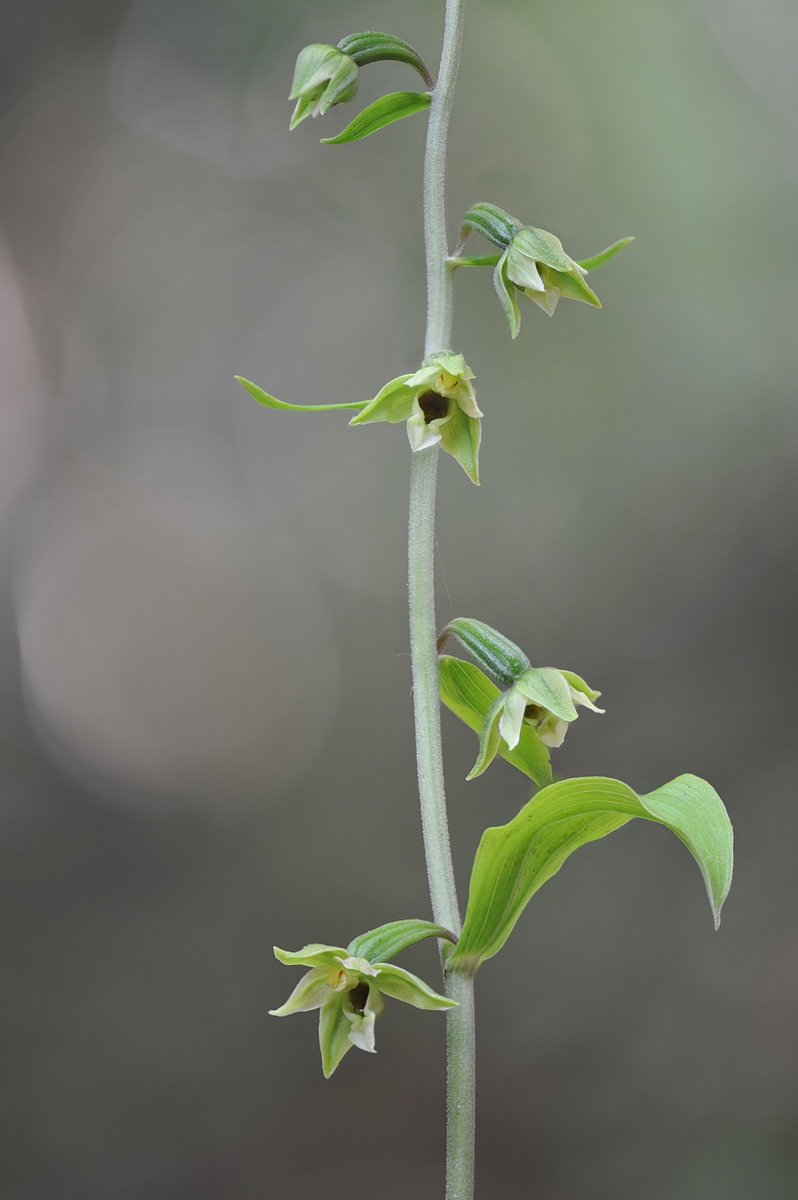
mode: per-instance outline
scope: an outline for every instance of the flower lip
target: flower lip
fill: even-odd
[[[355,1013],[362,1015],[369,997],[370,987],[368,983],[362,981],[349,991],[349,1001]]]
[[[450,404],[446,396],[431,390],[419,396],[417,402],[424,416],[425,424],[429,425],[432,421],[446,418],[449,414]]]

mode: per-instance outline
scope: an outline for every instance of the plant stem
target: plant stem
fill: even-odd
[[[430,105],[424,167],[424,220],[427,275],[427,324],[424,354],[451,349],[452,317],[452,272],[446,261],[448,254],[445,205],[445,174],[447,138],[462,41],[464,0],[446,0],[444,37],[438,77]]]
[[[441,744],[440,713],[434,593],[434,519],[438,450],[437,446],[412,454],[411,470],[408,559],[410,635],[417,763],[423,837],[434,921],[459,936],[461,925],[450,845],[445,799]]]
[[[441,740],[434,590],[435,506],[438,446],[412,454],[408,549],[410,633],[417,759],[422,828],[434,920],[459,935],[461,924],[451,853],[445,799]],[[445,207],[445,160],[448,131],[462,39],[464,0],[446,0],[444,37],[438,79],[432,94],[424,164],[424,222],[427,275],[427,316],[425,355],[452,348],[452,269],[449,263]],[[475,1056],[473,979],[453,972],[445,972],[445,993],[459,1004],[447,1014],[447,1147],[446,1200],[472,1200],[474,1168]]]

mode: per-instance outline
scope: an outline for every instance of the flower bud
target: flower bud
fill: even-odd
[[[324,115],[332,106],[352,99],[356,93],[358,80],[358,67],[350,57],[338,48],[324,44],[311,44],[301,51],[297,60],[289,99],[297,102],[290,124],[292,130],[308,116]]]

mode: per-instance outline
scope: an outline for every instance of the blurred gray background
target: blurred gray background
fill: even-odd
[[[425,0],[8,0],[3,7],[0,205],[0,655],[0,741],[7,1127],[2,1195],[8,1200],[291,1200],[316,1196],[431,1200],[442,1193],[443,1018],[388,1002],[375,1059],[352,1052],[330,1084],[319,1072],[315,1016],[269,1019],[299,976],[272,961],[271,943],[341,942],[385,920],[429,913],[416,807],[406,642],[404,558],[408,450],[402,428],[347,429],[345,413],[295,417],[259,410],[231,378],[240,372],[291,402],[363,400],[421,358],[424,292],[419,199],[424,120],[414,118],[353,147],[319,147],[360,109],[350,105],[289,135],[286,97],[297,50],[367,27],[395,31],[437,61],[443,5]],[[485,419],[481,490],[447,458],[441,469],[439,616],[478,615],[522,642],[536,661],[575,669],[603,691],[606,717],[584,716],[555,757],[558,774],[610,773],[645,791],[686,770],[712,779],[737,826],[738,875],[717,936],[690,855],[663,831],[637,823],[576,856],[534,902],[504,953],[479,975],[479,1195],[552,1200],[786,1200],[798,1194],[795,606],[798,595],[797,238],[798,9],[786,0],[471,0],[451,140],[450,221],[482,199],[558,233],[576,258],[630,233],[637,243],[594,278],[605,310],[563,302],[553,322],[524,303],[522,337],[511,343],[486,271],[457,277],[456,343],[474,369]],[[482,827],[508,820],[527,797],[525,781],[502,762],[466,786],[476,740],[446,716],[449,793],[461,890]],[[366,69],[358,101],[415,84],[397,63]],[[403,961],[435,981],[435,950],[425,944]]]

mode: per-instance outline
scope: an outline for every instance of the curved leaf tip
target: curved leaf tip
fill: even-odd
[[[654,821],[670,829],[690,850],[704,878],[716,928],[720,921],[720,912],[731,885],[733,866],[733,834],[728,815],[714,787],[696,776],[684,775],[641,797],[619,780],[596,777],[566,780],[546,786],[506,825],[485,830],[474,861],[463,932],[449,963],[453,968],[471,972],[501,949],[531,898],[548,879],[552,878],[575,850],[616,830],[635,817]]]

